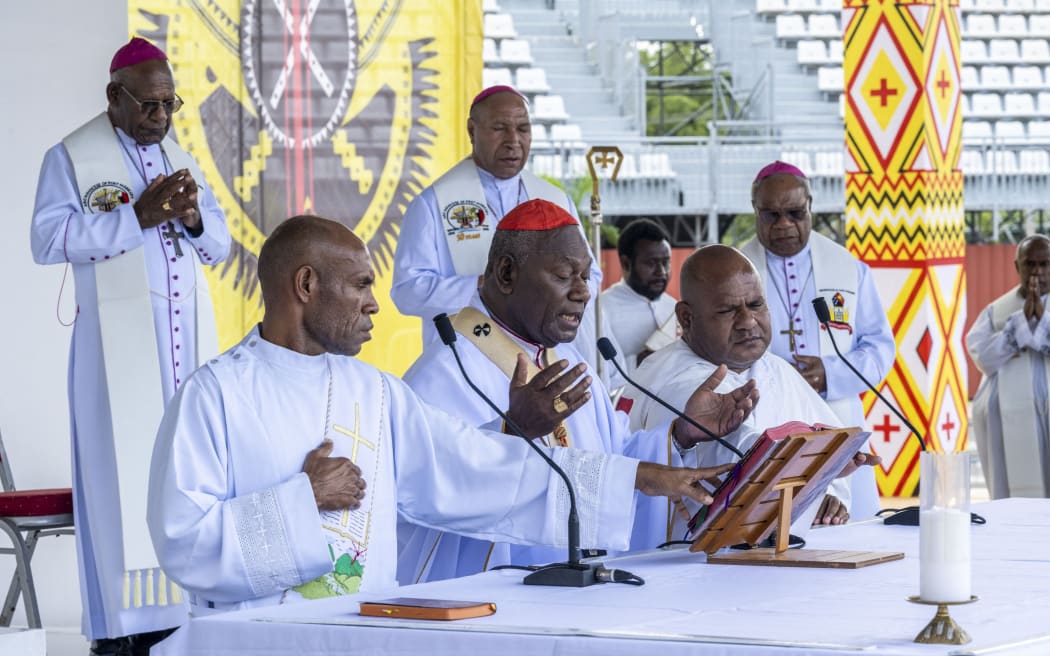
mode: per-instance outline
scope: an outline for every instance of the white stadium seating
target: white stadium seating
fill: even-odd
[[[497,40],[506,39],[513,39],[517,37],[517,32],[514,26],[513,18],[510,14],[496,13],[488,13],[484,15],[483,32],[485,37]]]

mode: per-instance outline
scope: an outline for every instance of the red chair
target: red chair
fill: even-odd
[[[40,489],[20,491],[15,489],[9,460],[0,435],[0,497],[0,530],[7,534],[13,547],[0,548],[0,554],[15,555],[16,569],[0,614],[0,626],[9,626],[18,602],[19,594],[23,597],[27,622],[30,628],[42,628],[36,599],[30,562],[39,538],[53,535],[74,534],[73,506],[71,489]]]

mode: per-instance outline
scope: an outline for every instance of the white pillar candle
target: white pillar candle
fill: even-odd
[[[971,529],[969,512],[953,508],[934,507],[920,512],[920,596],[923,601],[940,602],[969,601],[971,596]]]

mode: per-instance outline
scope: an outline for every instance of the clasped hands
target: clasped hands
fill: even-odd
[[[148,229],[177,218],[182,220],[183,225],[190,230],[196,230],[201,221],[198,205],[198,186],[188,169],[181,169],[168,176],[161,174],[154,178],[140,196],[134,207],[141,229]]]

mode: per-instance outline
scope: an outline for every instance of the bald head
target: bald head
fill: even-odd
[[[1021,296],[1025,296],[1026,290],[1037,289],[1040,296],[1047,294],[1050,289],[1050,240],[1045,235],[1035,234],[1026,237],[1018,244],[1015,262],[1015,267],[1019,277],[1020,285],[1018,292]]]
[[[370,340],[371,316],[379,311],[372,290],[375,278],[366,246],[354,233],[341,223],[314,216],[296,216],[280,224],[266,241],[260,251],[258,269],[265,309],[262,331],[267,340],[306,354],[314,355],[326,352],[345,355],[357,355],[364,341]]]
[[[752,263],[739,250],[723,245],[715,244],[700,248],[684,262],[681,274],[681,300],[676,307],[676,313],[683,332],[683,339],[697,355],[716,365],[726,364],[731,370],[739,373],[747,370],[767,349],[770,337],[770,322],[761,279]]]

